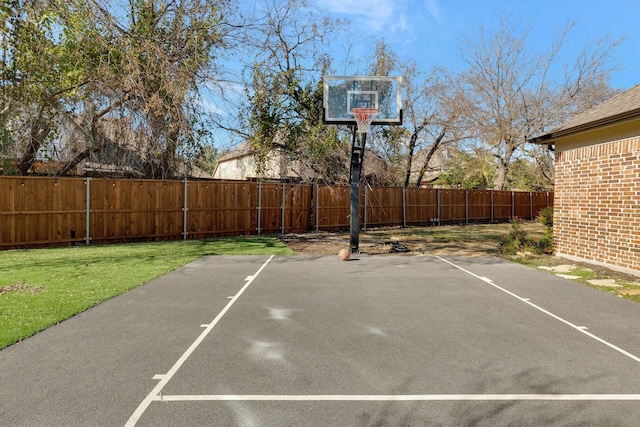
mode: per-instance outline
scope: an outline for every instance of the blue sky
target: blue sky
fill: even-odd
[[[461,68],[459,53],[463,37],[470,36],[480,24],[490,28],[496,24],[501,16],[508,15],[511,19],[531,28],[531,40],[537,49],[543,50],[548,47],[552,34],[562,29],[567,21],[576,21],[565,47],[563,59],[574,58],[585,45],[609,33],[614,38],[626,37],[624,43],[616,49],[616,54],[620,70],[613,73],[610,82],[613,87],[627,89],[640,83],[640,0],[579,1],[567,0],[391,0],[309,0],[332,16],[349,19],[353,28],[362,33],[364,39],[355,43],[354,56],[360,55],[364,58],[372,53],[371,40],[383,38],[403,60],[413,59],[426,70],[436,65],[456,70]],[[336,46],[336,59],[344,53],[344,46]],[[354,74],[358,70],[346,69],[338,73]]]

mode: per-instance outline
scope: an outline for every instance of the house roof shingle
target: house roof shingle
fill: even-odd
[[[640,85],[637,85],[632,88],[615,96],[601,104],[573,117],[572,119],[546,133],[533,138],[528,142],[539,143],[544,143],[550,139],[568,135],[626,119],[636,117],[640,117]]]

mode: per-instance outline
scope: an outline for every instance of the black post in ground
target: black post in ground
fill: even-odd
[[[354,133],[352,145],[350,172],[350,254],[357,254],[359,251],[359,233],[360,229],[359,212],[360,188],[360,178],[364,153],[364,149],[366,140],[366,133],[358,133],[354,126]],[[360,141],[357,140],[360,135]]]

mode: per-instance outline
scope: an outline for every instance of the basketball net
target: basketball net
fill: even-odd
[[[368,133],[371,124],[374,118],[378,113],[378,109],[374,108],[352,108],[351,112],[355,117],[358,129],[358,133]]]

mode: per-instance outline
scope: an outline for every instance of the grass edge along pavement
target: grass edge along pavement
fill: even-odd
[[[277,238],[270,236],[251,236],[197,240],[111,245],[100,245],[0,251],[0,350],[88,309],[104,301],[143,284],[205,255],[289,255],[294,253]]]
[[[104,301],[205,255],[239,255],[294,254],[292,250],[277,238],[268,236],[251,236],[200,240],[134,244],[0,251],[0,349],[8,346]],[[363,241],[398,240],[411,248],[413,253],[428,254],[441,245],[444,250],[469,248],[482,256],[499,256],[498,248],[499,240],[510,230],[511,224],[481,224],[433,227],[391,228],[371,229],[361,235]],[[537,255],[525,252],[503,258],[534,268],[544,268],[550,275],[559,273],[546,267],[569,265],[568,276],[574,276],[573,281],[640,303],[640,278],[589,264],[574,262],[550,255]],[[535,238],[543,235],[542,225],[534,221],[524,221],[522,227]],[[336,232],[332,236],[342,241],[339,248],[348,243],[348,234]],[[604,284],[592,284],[593,280],[615,280]]]

